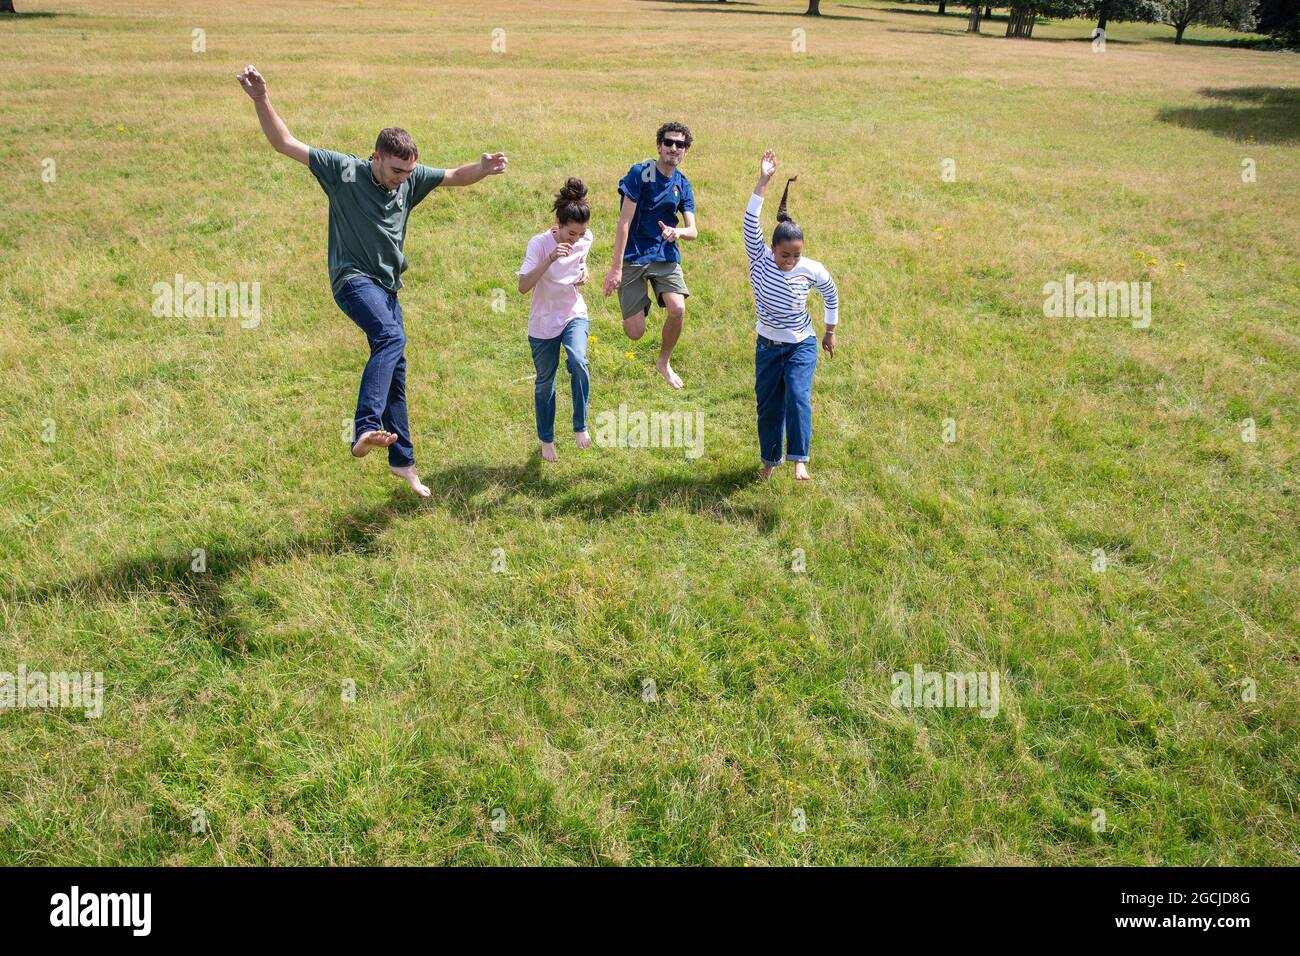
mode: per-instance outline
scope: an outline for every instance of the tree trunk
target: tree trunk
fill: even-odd
[[[1097,29],[1105,31],[1108,21],[1108,13],[1104,7],[1099,16],[1099,19],[1097,25]]]
[[[1014,38],[1027,38],[1032,36],[1033,27],[1036,21],[1037,11],[1031,9],[1012,7],[1009,12],[1006,36]]]
[[[1182,44],[1183,35],[1188,23],[1176,24],[1176,33],[1175,44]]]
[[[980,33],[981,11],[979,5],[973,5],[970,14],[968,21],[967,32]]]
[[[0,13],[14,13],[16,12],[13,5],[13,0],[0,0]]]
[[[812,16],[820,16],[820,0],[809,0],[809,5],[805,15]]]
[[[988,18],[992,16],[992,11],[991,6],[986,5],[984,12],[984,17]]]
[[[942,16],[946,14],[946,0],[939,0],[938,9],[938,14]]]

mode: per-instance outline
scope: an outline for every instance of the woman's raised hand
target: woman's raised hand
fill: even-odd
[[[778,166],[778,160],[773,150],[769,147],[764,153],[761,159],[760,166],[760,174],[763,179],[768,180],[775,174]]]

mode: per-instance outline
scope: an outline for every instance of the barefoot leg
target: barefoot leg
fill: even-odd
[[[406,481],[411,488],[418,496],[426,498],[430,496],[430,489],[422,483],[413,465],[402,468],[391,467],[391,471],[394,476]]]
[[[383,430],[366,431],[360,436],[352,447],[352,455],[359,458],[364,457],[373,449],[387,447],[397,440],[397,435]]]

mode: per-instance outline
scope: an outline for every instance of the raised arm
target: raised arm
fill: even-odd
[[[778,164],[774,151],[769,148],[764,153],[760,163],[760,174],[752,195],[748,203],[744,217],[744,237],[747,254],[752,263],[767,253],[768,249],[763,237],[759,218],[768,183],[776,171]]]
[[[455,187],[469,186],[480,181],[490,175],[498,175],[506,172],[508,161],[504,153],[483,153],[479,161],[465,164],[447,171],[441,185]]]
[[[242,87],[254,103],[261,127],[269,143],[280,153],[300,162],[305,165],[309,165],[309,147],[294,138],[271,104],[265,80],[253,65],[249,65],[236,76]]]

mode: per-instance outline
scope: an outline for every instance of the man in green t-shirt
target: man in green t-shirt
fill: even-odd
[[[332,291],[337,304],[366,334],[371,353],[362,376],[354,422],[352,455],[363,458],[372,448],[387,448],[391,472],[424,498],[431,494],[416,473],[405,397],[405,337],[402,313],[397,297],[408,262],[402,250],[410,211],[438,186],[466,186],[507,170],[507,159],[503,153],[483,153],[479,161],[448,170],[418,164],[417,146],[405,129],[382,129],[369,159],[307,146],[294,138],[271,105],[264,77],[250,64],[236,78],[253,101],[264,133],[275,150],[308,166],[329,199],[328,262]]]

